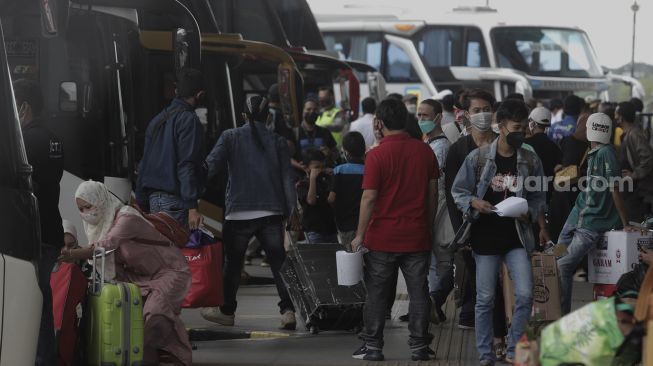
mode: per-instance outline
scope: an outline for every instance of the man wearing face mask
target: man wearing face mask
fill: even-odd
[[[447,208],[444,179],[438,179],[438,198],[436,215],[432,235],[432,255],[428,279],[430,296],[437,316],[436,320],[443,323],[446,319],[442,307],[454,286],[453,259],[453,253],[447,247],[453,238],[454,234]],[[443,117],[443,109],[440,103],[430,98],[421,102],[417,110],[418,123],[422,133],[427,137],[426,141],[433,151],[437,159],[441,176],[444,174],[444,168],[447,154],[451,144],[442,131],[441,125]]]
[[[416,115],[417,111],[417,105],[418,99],[417,95],[413,94],[407,94],[403,97],[403,101],[407,109],[409,115]]]
[[[318,126],[328,129],[332,134],[334,139],[338,145],[341,145],[342,139],[342,132],[344,129],[346,123],[344,111],[336,106],[332,89],[326,86],[320,88],[318,94],[320,110],[320,114],[315,123]]]
[[[529,119],[529,123],[528,128],[531,136],[525,139],[525,143],[532,146],[542,163],[545,176],[553,178],[556,165],[561,164],[562,160],[562,153],[559,147],[552,141],[548,137],[545,132],[551,125],[552,114],[546,107],[537,107],[530,112]],[[553,180],[548,184],[547,197],[547,207],[550,201],[553,188]]]
[[[463,221],[462,213],[458,209],[451,195],[451,191],[455,177],[469,153],[478,147],[489,144],[496,138],[491,129],[492,119],[492,108],[495,102],[495,98],[488,91],[478,89],[465,94],[463,105],[466,113],[472,117],[471,133],[452,144],[447,155],[444,169],[445,175],[445,184],[447,205],[452,226],[455,232],[462,225]],[[461,254],[465,262],[465,270],[457,272],[462,276],[463,271],[468,273],[465,277],[470,279],[463,282],[462,297],[462,307],[459,319],[459,327],[463,329],[474,329],[474,277],[475,270],[473,259],[469,250],[462,250]]]
[[[295,159],[298,162],[304,161],[306,152],[313,149],[321,151],[326,156],[328,160],[333,160],[337,153],[336,148],[337,144],[332,134],[327,129],[316,125],[319,116],[318,109],[318,104],[317,100],[308,97],[304,103],[303,116],[303,120],[297,132],[297,136],[298,146]],[[304,165],[292,164],[296,168],[304,169]]]
[[[166,212],[191,229],[197,229],[201,224],[203,219],[198,210],[198,201],[203,191],[206,174],[202,150],[203,129],[195,110],[202,102],[205,93],[202,74],[197,70],[187,68],[179,72],[177,87],[177,96],[168,107],[152,119],[148,125],[145,138],[144,153],[140,166],[136,190],[137,203],[143,210],[151,212]]]
[[[13,83],[16,104],[18,108],[21,127],[27,160],[33,169],[32,178],[34,193],[38,200],[41,230],[41,255],[38,265],[39,284],[43,297],[41,323],[38,344],[36,365],[55,365],[56,354],[52,308],[52,300],[50,284],[50,274],[60,251],[64,244],[64,235],[62,225],[62,221],[58,207],[60,188],[59,183],[63,174],[63,150],[62,143],[45,127],[44,122],[40,117],[43,109],[43,99],[39,85],[32,80],[20,79]]]
[[[537,220],[544,228],[545,193],[541,187],[532,188],[524,179],[531,177],[543,181],[542,165],[536,154],[521,147],[524,141],[528,115],[528,109],[524,102],[516,100],[506,100],[497,112],[497,119],[500,129],[500,135],[493,143],[474,150],[466,159],[455,179],[452,189],[454,199],[460,211],[479,217],[471,226],[470,240],[476,265],[476,284],[477,296],[475,310],[475,321],[476,343],[481,365],[494,365],[495,355],[492,351],[493,322],[492,318],[497,282],[501,264],[505,263],[514,282],[516,302],[506,352],[506,361],[510,363],[514,360],[516,342],[523,333],[531,313],[533,283],[530,256],[535,246],[531,225]],[[493,212],[496,204],[511,196],[523,198],[528,201],[528,213],[517,219],[499,216]]]

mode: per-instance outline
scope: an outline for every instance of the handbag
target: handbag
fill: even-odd
[[[581,176],[580,167],[583,165],[587,158],[588,150],[586,150],[583,156],[579,165],[570,165],[563,168],[559,171],[555,173],[554,184],[558,186],[569,186],[577,183]]]
[[[186,296],[182,304],[182,308],[189,308],[212,307],[223,305],[224,301],[223,286],[223,276],[222,272],[223,264],[223,246],[221,242],[217,241],[210,244],[193,248],[187,247],[182,249],[182,253],[186,257],[192,276],[191,287]]]

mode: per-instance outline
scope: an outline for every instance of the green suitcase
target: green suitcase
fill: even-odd
[[[143,362],[144,323],[143,316],[143,306],[139,288],[135,284],[122,282],[105,283],[104,276],[104,265],[106,253],[103,248],[98,248],[93,261],[93,273],[91,291],[88,297],[86,318],[87,352],[87,364],[93,366],[141,366]],[[98,258],[101,258],[101,267],[99,273],[100,281],[97,281],[96,263]]]

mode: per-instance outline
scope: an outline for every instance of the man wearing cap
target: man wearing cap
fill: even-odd
[[[203,129],[200,121],[194,110],[202,101],[204,94],[203,78],[198,70],[188,68],[179,72],[176,92],[177,96],[170,105],[151,120],[146,131],[144,153],[140,166],[136,190],[136,198],[139,205],[143,210],[151,212],[166,212],[177,219],[180,223],[194,229],[198,228],[203,220],[198,210],[198,200],[204,188],[205,172],[203,165],[202,145]]]
[[[529,127],[530,136],[525,141],[525,143],[532,146],[542,163],[545,176],[553,178],[555,166],[562,163],[562,153],[559,147],[552,141],[548,137],[544,131],[551,126],[552,113],[547,108],[543,107],[537,107],[530,112],[528,129]],[[548,206],[550,200],[553,187],[553,182],[552,178],[548,185],[547,197],[546,201]]]
[[[558,244],[566,247],[568,253],[557,260],[561,281],[561,303],[563,316],[571,311],[571,297],[573,281],[573,276],[578,266],[588,252],[595,247],[605,231],[623,228],[627,231],[637,230],[629,225],[624,203],[619,190],[619,178],[621,178],[621,167],[614,148],[610,143],[610,139],[613,127],[612,120],[604,113],[594,113],[587,119],[587,138],[591,145],[588,155],[588,165],[586,182],[581,185],[582,189],[558,239]]]

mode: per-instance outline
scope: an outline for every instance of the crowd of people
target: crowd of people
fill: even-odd
[[[438,100],[391,94],[379,103],[370,97],[363,100],[361,117],[349,124],[346,112],[337,107],[330,86],[304,98],[302,122],[295,128],[284,120],[276,84],[265,95],[246,98],[243,126],[225,131],[207,155],[204,151],[202,126],[194,110],[205,94],[201,72],[189,68],[179,75],[176,99],[149,123],[135,192],[137,205],[145,212],[167,212],[190,230],[201,227],[203,219],[197,204],[210,177],[227,176],[223,232],[225,250],[224,306],[201,309],[203,318],[227,326],[235,325],[238,287],[251,238],[256,237],[271,268],[280,300],[281,328],[296,329],[295,309],[279,273],[285,257],[286,230],[300,234],[307,243],[341,243],[348,251],[364,250],[366,298],[362,344],[352,357],[372,361],[383,360],[383,329],[396,293],[398,270],[402,270],[410,299],[408,322],[412,360],[428,360],[434,358],[428,324],[445,322],[443,306],[454,288],[455,276],[465,276],[461,289],[459,328],[475,330],[480,365],[492,365],[498,359],[513,360],[516,343],[528,324],[533,300],[533,281],[530,257],[534,251],[559,252],[563,313],[570,312],[573,275],[603,232],[613,229],[631,230],[630,221],[641,221],[650,214],[653,201],[653,150],[637,121],[643,105],[638,100],[590,105],[575,95],[541,104],[511,93],[499,103],[488,90],[462,90]],[[142,213],[118,201],[101,182],[83,182],[74,195],[90,245],[80,249],[70,227],[63,232],[53,196],[58,196],[62,151],[40,151],[49,135],[37,122],[42,104],[37,85],[23,81],[15,83],[16,96],[42,214],[43,241],[49,246],[41,262],[42,284],[56,260],[72,261],[91,258],[97,246],[115,250],[113,278],[138,284],[145,300],[145,364],[190,364],[191,348],[180,317],[181,303],[190,285],[190,272],[181,252],[144,220]],[[514,281],[515,307],[509,330],[506,325],[498,272],[504,263]],[[44,319],[39,345],[40,364],[47,364],[54,349],[51,308]],[[510,197],[525,198],[529,210],[518,219],[496,215],[496,204]],[[454,268],[454,257],[462,257],[463,268]],[[575,168],[575,174],[560,174]]]

